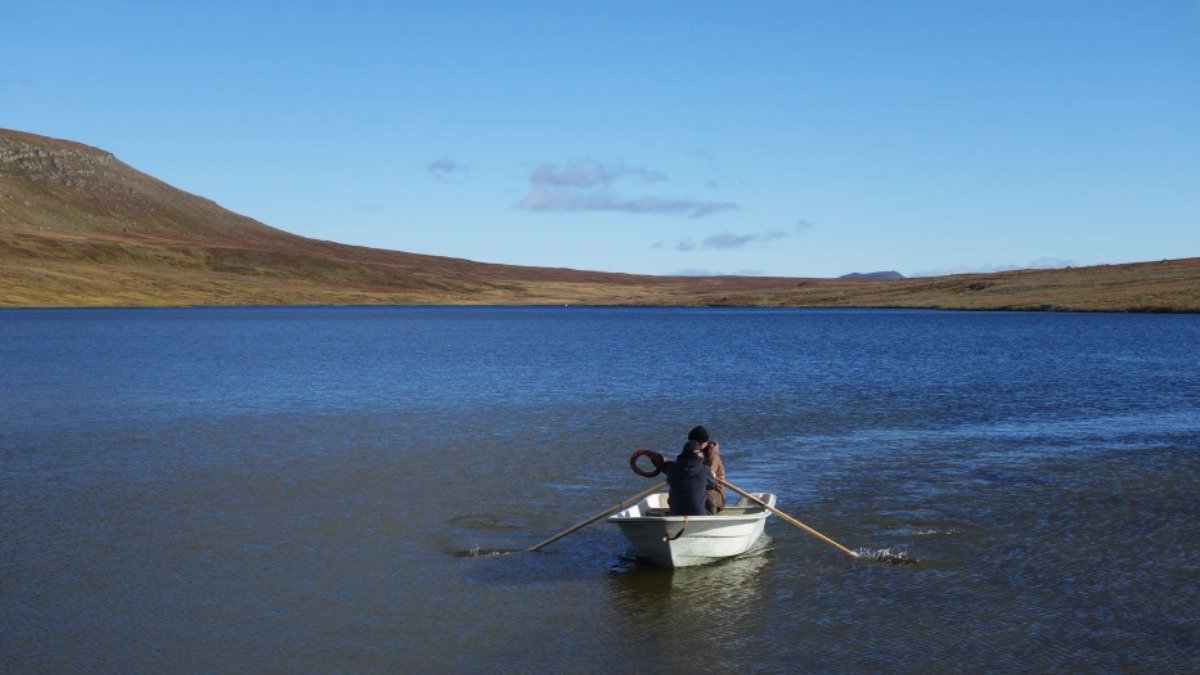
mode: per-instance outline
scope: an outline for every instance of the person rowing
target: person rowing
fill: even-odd
[[[724,469],[716,450],[709,451],[710,462],[706,463],[706,450],[715,443],[710,442],[707,430],[702,426],[697,426],[689,432],[687,442],[675,461],[667,463],[665,470],[669,489],[668,496],[669,514],[691,516],[715,514],[724,504],[724,494],[710,465],[714,459],[723,477]]]

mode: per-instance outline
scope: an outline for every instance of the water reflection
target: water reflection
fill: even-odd
[[[752,613],[760,604],[764,574],[772,556],[771,538],[764,535],[747,553],[729,560],[709,565],[671,569],[652,565],[627,554],[621,558],[610,574],[610,582],[615,604],[635,626],[642,626],[649,630],[657,630],[676,625],[693,627],[711,625],[715,616],[721,616],[723,621],[736,622]]]

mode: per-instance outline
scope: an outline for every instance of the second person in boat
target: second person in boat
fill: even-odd
[[[725,468],[719,453],[719,443],[714,440],[707,443],[704,449],[704,463],[709,469],[715,481],[715,488],[706,489],[706,510],[711,515],[715,515],[721,512],[726,506],[726,495],[725,488],[722,482],[725,477]]]
[[[702,426],[697,426],[689,432],[687,443],[674,462],[668,463],[666,473],[669,487],[668,502],[670,515],[708,515],[718,512],[724,505],[724,494],[716,479],[714,470],[710,465],[714,461],[723,477],[724,469],[716,449],[710,450],[709,432]]]

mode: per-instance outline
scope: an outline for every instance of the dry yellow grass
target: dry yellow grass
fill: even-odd
[[[1096,267],[884,281],[733,277],[660,277],[500,265],[350,246],[302,238],[230,212],[210,201],[176,189],[124,165],[107,152],[69,142],[0,129],[0,307],[123,307],[207,305],[542,304],[930,308],[977,310],[1148,311],[1200,312],[1200,258]]]
[[[127,263],[33,258],[23,260],[5,259],[0,269],[0,307],[125,307],[215,305],[356,305],[363,304],[628,305],[929,308],[969,310],[1008,310],[1200,312],[1200,259],[1082,268],[886,281],[799,280],[743,278],[621,277],[607,283],[603,277],[581,281],[554,278],[534,279],[499,274],[478,280],[451,280],[439,285],[432,281],[406,286],[337,279],[313,279],[291,271],[267,267],[220,270],[201,264],[204,254],[196,253],[194,259],[163,253],[157,263],[147,263],[148,252]]]

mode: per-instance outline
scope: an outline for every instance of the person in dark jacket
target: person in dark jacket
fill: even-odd
[[[707,490],[718,488],[711,471],[704,461],[704,449],[708,442],[708,432],[702,427],[696,427],[689,434],[687,443],[675,461],[669,463],[665,471],[669,488],[668,499],[669,511],[670,515],[708,515],[706,504]]]

